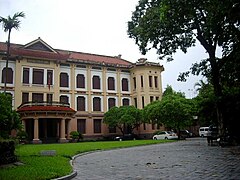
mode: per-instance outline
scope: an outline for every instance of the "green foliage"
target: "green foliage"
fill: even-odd
[[[76,131],[72,131],[71,133],[70,131],[70,137],[73,139],[78,139],[79,135],[80,134]]]
[[[208,125],[213,124],[217,125],[217,120],[216,103],[217,99],[214,94],[214,90],[212,85],[208,83],[201,81],[200,83],[196,83],[195,86],[195,87],[199,87],[197,89],[199,93],[198,92],[198,96],[195,99],[196,103],[197,101],[198,111],[198,119],[201,126],[210,126]]]
[[[20,22],[19,18],[22,17],[24,18],[25,16],[24,12],[18,12],[14,14],[13,17],[8,16],[7,18],[1,17],[0,18],[0,22],[2,22],[2,25],[5,32],[11,31],[12,27],[13,28],[18,30],[20,26]]]
[[[135,39],[142,53],[144,54],[151,48],[157,49],[157,53],[163,57],[167,57],[170,61],[172,58],[172,54],[176,52],[177,48],[186,53],[188,48],[194,45],[197,38],[207,51],[211,51],[211,48],[215,49],[217,45],[223,47],[223,51],[226,55],[230,51],[232,47],[228,45],[239,42],[238,36],[239,20],[239,9],[239,4],[238,0],[223,1],[219,0],[200,1],[194,0],[181,0],[177,1],[173,0],[152,0],[148,1],[139,1],[139,3],[132,15],[132,19],[128,23],[128,33],[130,37]],[[151,44],[151,47],[147,46]]]
[[[0,160],[0,165],[5,164],[7,164],[15,162],[17,159],[16,155],[14,154],[15,146],[15,142],[12,140],[8,140],[10,141],[0,141],[0,155],[1,153]]]
[[[2,136],[4,138],[8,138],[11,131],[11,130],[16,129],[21,129],[22,126],[21,123],[18,113],[14,110],[12,108],[12,101],[11,96],[8,95],[4,93],[0,93],[0,136]]]
[[[1,168],[0,173],[0,179],[2,180],[17,179],[21,180],[44,179],[52,179],[70,174],[72,171],[69,161],[70,161],[69,157],[71,157],[77,154],[91,151],[100,150],[107,150],[116,148],[120,148],[137,146],[151,144],[156,144],[160,143],[173,142],[169,140],[161,140],[157,141],[151,140],[136,140],[134,141],[124,141],[118,142],[120,141],[92,142],[72,143],[66,144],[44,144],[34,145],[30,144],[26,145],[19,145],[16,150],[17,150],[17,155],[19,159],[23,164],[22,166],[17,166],[6,168]],[[40,152],[43,150],[52,150],[56,150],[57,154],[58,155],[50,157],[44,156],[40,156]]]
[[[151,48],[156,49],[161,59],[165,57],[167,61],[173,60],[172,55],[179,49],[185,53],[186,53],[188,48],[195,45],[196,40],[198,40],[209,56],[207,59],[203,59],[200,63],[193,64],[189,71],[180,74],[178,80],[185,81],[191,72],[192,74],[197,75],[201,74],[207,78],[214,88],[214,95],[219,99],[215,101],[218,122],[220,126],[219,129],[224,129],[224,122],[228,120],[226,116],[223,120],[224,105],[222,101],[224,84],[230,84],[235,86],[239,86],[239,53],[240,35],[239,31],[240,27],[240,5],[239,0],[227,0],[229,1],[215,0],[202,1],[196,0],[145,0],[140,1],[132,15],[132,19],[128,23],[128,33],[130,38],[134,38],[141,52],[144,54]],[[219,46],[222,51],[221,58],[217,58],[216,51]]]
[[[26,131],[21,130],[17,132],[17,138],[20,140],[26,140],[28,137],[28,135]]]
[[[122,133],[123,135],[124,133],[125,127],[128,127],[131,132],[128,133],[130,133],[132,132],[134,128],[138,127],[143,121],[142,111],[138,109],[133,106],[123,106],[119,107],[112,107],[109,111],[104,114],[104,118],[103,121],[104,123],[109,125],[109,127],[115,127],[119,128]]]
[[[193,120],[193,116],[196,115],[197,111],[195,102],[191,99],[186,99],[181,93],[177,93],[170,87],[172,86],[168,86],[165,91],[163,97],[161,101],[156,101],[148,105],[144,108],[144,117],[150,122],[159,124],[163,124],[167,127],[174,129],[182,129],[192,124]]]

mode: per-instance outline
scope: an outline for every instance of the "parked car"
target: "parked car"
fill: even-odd
[[[124,134],[124,136],[118,136],[114,137],[114,140],[118,141],[127,140],[133,140],[140,139],[137,135],[133,134]]]
[[[199,130],[199,136],[202,137],[207,137],[207,132],[208,134],[209,127],[200,127]]]
[[[192,137],[192,133],[187,130],[180,130],[180,137],[184,139],[187,138]]]
[[[163,139],[178,139],[178,137],[176,133],[169,131],[160,131],[156,133],[153,137],[154,140]]]

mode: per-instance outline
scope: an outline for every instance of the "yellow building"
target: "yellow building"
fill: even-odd
[[[114,106],[132,105],[141,109],[152,101],[161,99],[162,95],[162,87],[161,74],[164,69],[160,64],[148,62],[146,59],[139,59],[136,63],[132,63],[123,59],[119,55],[115,57],[107,56],[64,50],[55,49],[50,46],[40,38],[39,38],[25,45],[15,44],[11,44],[9,65],[6,70],[6,51],[7,47],[6,43],[0,43],[0,83],[1,91],[4,91],[4,82],[7,81],[7,87],[6,92],[12,95],[13,99],[13,107],[18,110],[25,129],[33,143],[38,143],[50,141],[67,142],[71,131],[80,131],[84,136],[84,138],[102,138],[119,134],[118,129],[109,128],[102,122],[104,113]],[[134,132],[138,135],[147,138],[157,129],[156,125],[148,124],[143,124]]]

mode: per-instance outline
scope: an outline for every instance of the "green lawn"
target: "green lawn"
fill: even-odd
[[[20,145],[16,148],[16,152],[18,156],[20,162],[24,163],[24,165],[18,166],[0,167],[0,180],[12,180],[16,179],[21,180],[45,179],[50,179],[59,177],[72,173],[72,168],[69,162],[72,156],[80,153],[98,150],[105,150],[110,149],[127,147],[144,145],[169,142],[174,142],[169,140],[137,140],[133,141],[110,141],[88,142],[73,143],[59,144],[54,144],[24,145]],[[57,153],[56,156],[41,156],[40,153],[41,150],[56,150]]]

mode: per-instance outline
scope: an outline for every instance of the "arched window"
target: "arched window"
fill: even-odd
[[[130,104],[129,99],[125,98],[123,98],[122,102],[123,106],[129,106]]]
[[[60,98],[60,102],[63,103],[69,103],[69,97],[65,95],[61,95]]]
[[[133,79],[134,89],[136,89],[136,77],[133,77]]]
[[[100,77],[98,76],[93,76],[92,81],[92,85],[93,89],[100,89]]]
[[[85,97],[81,96],[78,96],[77,99],[77,111],[85,111]]]
[[[85,88],[85,76],[82,74],[78,74],[76,77],[76,84],[77,88]]]
[[[112,108],[112,107],[116,106],[116,102],[115,98],[109,98],[108,101],[108,109]]]
[[[108,90],[115,90],[115,81],[114,77],[108,77]]]
[[[127,78],[123,78],[122,81],[122,91],[128,91],[129,90],[128,87],[128,79]]]
[[[99,97],[94,97],[93,100],[93,111],[101,111],[101,98]]]
[[[2,73],[2,83],[5,83],[5,79],[6,79],[6,83],[13,84],[13,72],[12,68],[7,68],[7,80],[6,77],[6,68],[3,68]]]
[[[62,73],[64,72],[60,73],[60,87],[69,87],[69,78],[67,73]]]

